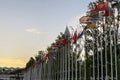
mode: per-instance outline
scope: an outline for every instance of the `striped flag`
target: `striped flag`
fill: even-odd
[[[88,16],[84,16],[79,19],[80,24],[91,24],[92,22],[92,17]]]

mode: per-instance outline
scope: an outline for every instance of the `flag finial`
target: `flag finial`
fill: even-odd
[[[68,27],[67,25],[64,33],[65,36],[70,37],[70,32],[68,28]]]

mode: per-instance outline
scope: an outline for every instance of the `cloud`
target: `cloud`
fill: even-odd
[[[36,34],[40,34],[43,33],[34,28],[29,28],[24,31]]]

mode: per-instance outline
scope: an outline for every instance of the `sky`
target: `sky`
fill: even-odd
[[[25,67],[26,62],[28,61],[30,57],[34,57],[40,50],[44,50],[53,42],[54,42],[57,36],[60,32],[64,32],[66,26],[70,26],[74,27],[78,25],[79,23],[79,18],[83,15],[85,15],[86,11],[87,11],[89,2],[92,1],[96,1],[94,0],[0,0],[0,67]]]

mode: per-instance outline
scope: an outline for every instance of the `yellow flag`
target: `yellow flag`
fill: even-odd
[[[86,28],[96,28],[96,24],[94,23],[87,25]]]

